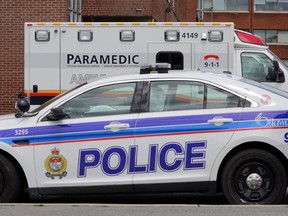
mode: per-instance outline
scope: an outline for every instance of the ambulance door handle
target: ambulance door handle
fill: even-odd
[[[130,126],[128,123],[112,122],[108,125],[106,125],[105,124],[104,129],[114,131],[112,132],[116,132],[122,129],[126,129],[131,127]]]
[[[213,124],[217,125],[215,126],[220,126],[224,124],[225,123],[229,123],[233,122],[233,119],[231,118],[224,118],[220,116],[216,116],[212,119],[210,119],[209,118],[208,123]]]

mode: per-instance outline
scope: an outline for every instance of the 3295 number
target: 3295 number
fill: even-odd
[[[29,133],[28,129],[18,129],[16,130],[15,131],[15,136],[17,136],[28,135]]]

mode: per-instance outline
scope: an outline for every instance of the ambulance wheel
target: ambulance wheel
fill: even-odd
[[[21,182],[21,177],[16,167],[6,156],[2,155],[0,155],[0,203],[15,202],[18,200],[21,194],[22,185]]]
[[[287,175],[283,164],[272,154],[266,151],[258,149],[249,149],[241,152],[233,156],[228,162],[224,168],[222,173],[221,184],[223,193],[229,203],[234,204],[275,204],[280,202],[283,198],[285,194],[287,186]]]

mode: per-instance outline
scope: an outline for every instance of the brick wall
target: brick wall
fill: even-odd
[[[50,21],[53,22],[68,21],[68,0],[32,0],[1,0],[0,7],[0,114],[15,112],[14,106],[19,92],[23,92],[24,86],[24,22],[46,22]]]
[[[24,90],[24,22],[65,22],[69,21],[68,6],[69,0],[1,0],[0,5],[0,115],[8,113],[15,112],[14,107],[18,94]],[[195,16],[196,0],[174,0],[175,12],[164,13],[168,5],[168,0],[82,0],[82,16],[122,17],[143,17],[147,19],[153,19],[156,21],[195,21]],[[144,9],[142,10],[135,10],[137,9]]]
[[[154,0],[123,0],[119,1],[111,0],[82,0],[82,16],[123,16],[127,17],[131,16],[144,16],[146,17],[151,15],[152,5],[152,1]],[[139,9],[144,9],[140,11],[135,10],[138,8]]]
[[[83,0],[82,5],[82,16],[87,17],[101,17],[105,16],[114,17],[148,17],[157,21],[162,22],[166,21],[195,21],[195,18],[192,20],[191,19],[187,20],[186,18],[186,14],[189,14],[187,10],[193,8],[195,0],[171,0],[171,4],[174,1],[174,6],[175,10],[168,13],[164,12],[169,5],[168,0],[123,0],[119,1],[111,0]],[[190,12],[192,14],[196,12]]]

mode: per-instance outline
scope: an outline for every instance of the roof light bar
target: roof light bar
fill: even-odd
[[[168,73],[168,70],[171,69],[171,64],[167,63],[157,63],[153,65],[145,64],[141,64],[140,67],[140,74],[144,74],[157,73]]]

